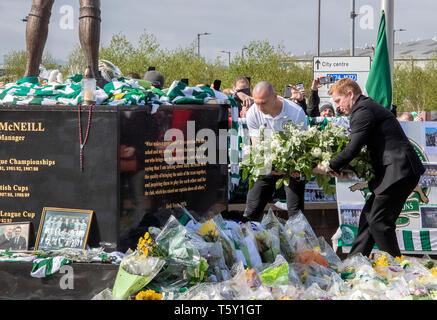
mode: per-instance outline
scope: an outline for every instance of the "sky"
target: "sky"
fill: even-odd
[[[317,10],[318,0],[222,0],[218,1],[202,0],[161,0],[157,1],[141,0],[101,0],[101,44],[107,45],[113,34],[122,33],[133,43],[138,40],[139,35],[145,30],[155,36],[161,48],[169,48],[186,47],[193,43],[197,43],[197,34],[207,32],[212,34],[200,37],[200,53],[208,60],[215,60],[217,56],[227,62],[228,55],[219,51],[231,51],[231,57],[240,53],[244,46],[255,40],[267,40],[274,45],[283,45],[286,51],[295,55],[317,52]],[[437,24],[436,20],[437,0],[395,0],[394,29],[407,29],[402,32],[396,32],[396,42],[405,42],[420,39],[430,39],[437,36]],[[57,60],[66,61],[70,52],[79,41],[78,30],[79,0],[55,0],[50,21],[48,38],[45,49]],[[352,0],[321,0],[321,52],[350,48],[351,22],[350,16]],[[0,0],[0,64],[4,55],[13,50],[25,50],[25,31],[26,23],[21,21],[29,13],[32,0]],[[355,0],[355,12],[360,14],[355,21],[355,47],[363,47],[376,43],[381,7],[381,0]]]

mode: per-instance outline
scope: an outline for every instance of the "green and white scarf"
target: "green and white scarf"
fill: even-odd
[[[35,259],[33,263],[32,271],[31,272],[31,276],[37,278],[42,278],[53,274],[59,271],[62,266],[68,264],[69,264],[73,261],[67,259],[63,256],[56,256],[54,257]]]
[[[81,87],[82,75],[76,75],[71,77],[64,83],[48,83],[43,79],[39,77],[27,77],[20,79],[15,83],[10,83],[6,85],[4,89],[0,89],[0,104],[11,105],[79,105],[83,100],[81,95],[82,85]],[[107,100],[109,96],[103,90],[97,87],[96,92],[96,103],[100,104]]]

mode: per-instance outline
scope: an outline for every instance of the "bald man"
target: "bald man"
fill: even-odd
[[[258,144],[260,137],[260,127],[265,127],[264,135],[269,136],[272,131],[284,131],[284,125],[290,122],[300,127],[301,130],[307,130],[307,120],[305,112],[300,106],[293,102],[278,96],[273,87],[269,82],[264,81],[257,83],[253,90],[253,95],[254,103],[249,109],[246,115],[246,120],[252,144]],[[254,221],[261,221],[265,206],[271,200],[276,188],[276,182],[284,174],[273,170],[272,169],[271,173],[256,181],[247,196],[245,216]],[[296,172],[290,180],[289,186],[284,186],[284,190],[286,194],[288,216],[290,217],[296,214],[300,211],[304,212],[304,195],[305,181],[300,179],[299,175]]]

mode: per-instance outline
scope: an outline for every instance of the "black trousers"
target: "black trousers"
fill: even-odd
[[[255,221],[260,221],[263,215],[265,206],[271,200],[276,188],[276,182],[281,176],[270,174],[263,178],[257,180],[247,194],[246,207],[244,215],[249,219]],[[304,212],[304,194],[306,181],[290,178],[289,186],[284,186],[284,189],[286,196],[288,216],[292,216],[296,214],[300,211]]]
[[[395,231],[396,228],[395,223],[400,213],[405,202],[419,181],[420,176],[412,176],[400,180],[391,186],[380,194],[372,194],[365,204],[361,213],[359,224],[358,233],[348,257],[360,253],[364,256],[369,256],[373,247],[376,244],[379,250],[384,251],[395,257],[402,256],[398,244]]]

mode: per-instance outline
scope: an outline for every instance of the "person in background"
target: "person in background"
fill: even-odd
[[[254,102],[251,92],[250,87],[250,83],[246,76],[238,76],[231,87],[233,92],[232,96],[237,103],[239,109],[239,113],[241,118],[245,118],[248,111],[250,107]]]
[[[318,77],[314,78],[311,86],[311,93],[309,99],[309,105],[307,105],[305,98],[306,93],[304,89],[301,90],[295,86],[291,85],[291,89],[292,95],[290,99],[291,100],[301,106],[304,111],[308,117],[317,117],[321,116],[319,108],[320,102],[320,98],[318,94],[318,89],[325,85],[320,83],[320,79],[325,77],[323,75]],[[335,116],[335,111],[334,114]]]
[[[401,112],[397,118],[398,121],[414,121],[414,119],[413,115],[409,112],[402,112],[402,114]]]
[[[157,88],[161,90],[164,88],[165,80],[165,79],[164,75],[160,72],[155,70],[155,67],[149,67],[147,72],[145,73],[144,80],[150,81],[153,87]]]
[[[131,72],[133,73],[129,73],[124,76],[127,78],[135,79],[136,80],[141,78],[139,74],[135,72]]]
[[[320,117],[334,117],[335,115],[335,111],[333,106],[331,103],[327,103],[323,105],[320,108]]]
[[[270,82],[262,81],[255,86],[253,92],[254,103],[247,113],[246,120],[252,145],[259,143],[261,136],[260,128],[265,128],[263,133],[267,136],[273,131],[283,131],[286,123],[290,121],[295,125],[300,127],[300,130],[307,130],[307,121],[305,113],[301,107],[293,102],[284,98],[279,97]],[[271,168],[271,172],[261,179],[257,179],[247,195],[246,207],[244,216],[251,220],[258,221],[262,218],[265,206],[271,199],[276,188],[276,183],[284,173],[278,172]],[[288,186],[284,186],[284,190],[286,195],[287,209],[289,217],[293,216],[300,211],[304,212],[304,202],[305,180],[300,179],[299,173],[293,173]]]

